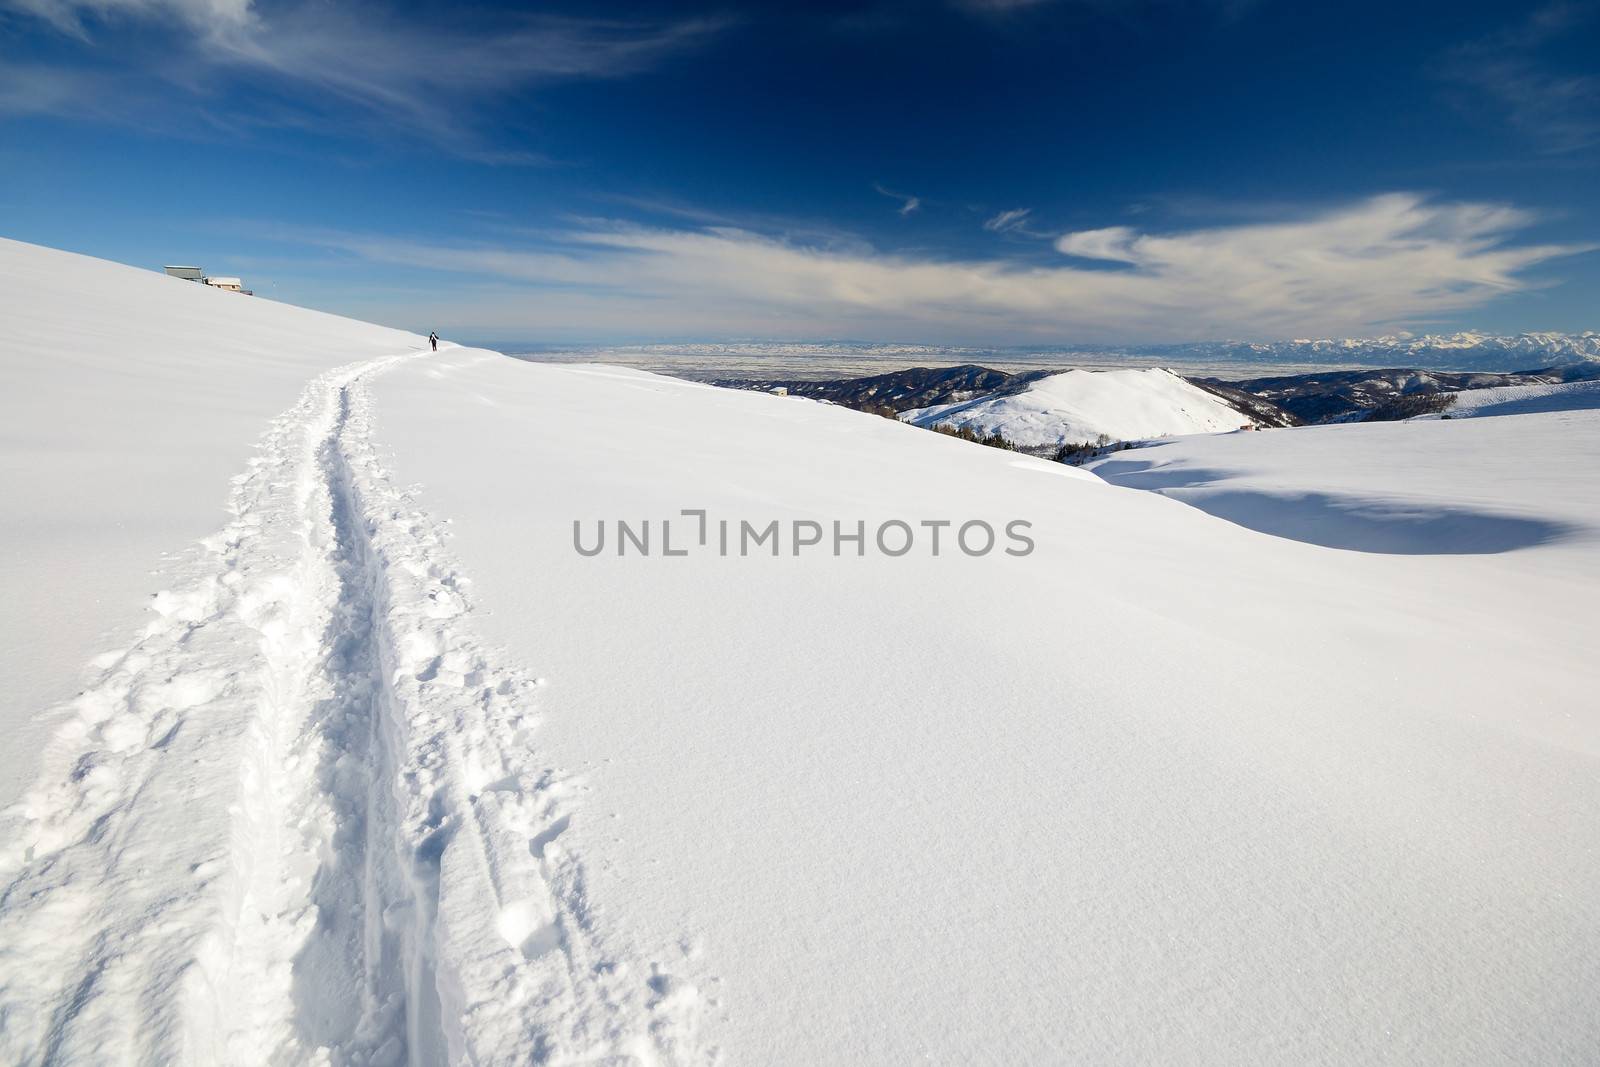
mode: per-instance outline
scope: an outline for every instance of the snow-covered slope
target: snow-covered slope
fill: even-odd
[[[714,389],[626,370],[529,366],[455,353],[400,368],[374,385],[396,477],[421,482],[478,585],[484,630],[550,679],[541,742],[591,790],[562,840],[588,861],[590,896],[610,915],[625,914],[698,993],[704,1038],[736,1063],[1073,1062],[1561,1062],[1600,1048],[1588,993],[1600,980],[1600,866],[1589,813],[1600,800],[1600,725],[1592,711],[1600,473],[1587,458],[1592,436],[1550,426],[1485,442],[1465,422],[1422,425],[1372,451],[1290,456],[1343,495],[1379,494],[1389,467],[1405,466],[1463,521],[1528,519],[1497,540],[1448,555],[1355,553],[1256,532],[1155,494],[1118,489],[1066,468],[802,400]],[[739,523],[1029,518],[1038,550],[1022,558],[919,548],[903,557],[810,550],[719,556],[684,508]],[[654,519],[654,555],[579,557],[571,524]],[[1234,443],[1270,456],[1302,430],[1175,440]],[[661,557],[661,519],[674,519],[672,542],[689,556]]]
[[[181,552],[225,522],[229,486],[270,418],[290,407],[312,376],[343,363],[422,346],[414,335],[223,291],[108,262],[0,239],[0,321],[5,322],[4,388],[0,388],[0,578],[8,606],[0,615],[0,646],[9,650],[0,713],[9,735],[0,749],[0,803],[10,802],[23,783],[44,734],[37,713],[75,694],[88,658],[116,646],[139,623],[161,582],[151,574],[168,554]]]
[[[1591,410],[1600,409],[1600,381],[1520,385],[1467,391],[1456,394],[1451,404],[1443,412],[1454,418],[1530,414],[1545,412]]]
[[[0,1062],[8,1064],[508,1064],[583,1056],[681,1059],[695,1003],[678,995],[671,970],[634,956],[587,900],[583,864],[560,844],[580,781],[542,761],[534,744],[536,681],[479,642],[470,623],[471,599],[437,525],[389,480],[371,445],[367,381],[422,353],[418,337],[9,242],[2,249],[9,335],[3,452],[6,494],[5,747],[12,768],[38,777],[0,816]]]
[[[985,435],[998,433],[1013,443],[1029,447],[1092,442],[1102,435],[1115,440],[1132,440],[1237,429],[1253,421],[1216,397],[1167,370],[1156,369],[1096,371],[1076,369],[1034,380],[1020,391],[986,395],[967,402],[916,409],[903,413],[901,418],[918,426],[968,427]]]
[[[462,348],[417,356],[414,338],[347,323],[304,333],[301,313],[263,303],[190,334],[150,279],[105,267],[106,300],[69,321],[75,274],[42,250],[9,249],[31,298],[8,313],[54,352],[106,370],[121,336],[167,336],[176,364],[126,367],[122,388],[172,419],[215,404],[217,476],[190,470],[189,492],[229,504],[207,531],[188,531],[214,505],[174,502],[173,561],[90,608],[119,639],[78,641],[88,681],[0,829],[0,1062],[459,1063],[1585,1062],[1600,1050],[1600,886],[1596,623],[1600,497],[1593,413],[1188,437],[1146,451],[1226,448],[1167,475],[1186,485],[1268,470],[1282,511],[1314,495],[1392,504],[1375,522],[1448,511],[1443,529],[1495,532],[1356,552],[1258,530],[1087,473],[805,400],[723,390],[611,367],[544,367]],[[39,420],[5,443],[8,466],[69,474],[79,453],[118,462],[119,422]],[[132,463],[57,511],[89,551],[125,536],[98,515],[141,515],[134,474],[165,471],[163,455],[135,441]],[[261,356],[246,382],[302,379],[275,421],[255,413],[206,357],[217,349]],[[1032,552],[962,551],[960,526],[1027,520]],[[651,544],[618,555],[617,519]],[[739,552],[744,522],[779,539]],[[69,625],[43,600],[34,629]],[[43,536],[18,542],[39,561],[51,553]],[[8,673],[33,650],[7,645]]]
[[[1414,556],[1513,554],[1504,561],[1514,572],[1529,567],[1570,575],[1579,584],[1600,579],[1600,568],[1592,556],[1600,529],[1600,478],[1591,473],[1593,454],[1600,449],[1600,412],[1578,412],[1476,422],[1426,421],[1310,427],[1252,435],[1185,438],[1115,454],[1085,466],[1115,485],[1155,491],[1249,528],[1325,547]]]

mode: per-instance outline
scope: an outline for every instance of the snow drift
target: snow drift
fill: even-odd
[[[1076,369],[1038,379],[1016,392],[1000,392],[960,403],[916,409],[902,413],[901,419],[923,427],[969,428],[984,435],[999,434],[1015,444],[1029,447],[1092,442],[1103,435],[1113,440],[1132,440],[1237,429],[1254,421],[1216,397],[1167,370],[1156,368],[1141,370],[1086,371]]]

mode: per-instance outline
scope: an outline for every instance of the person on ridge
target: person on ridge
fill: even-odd
[[[439,337],[436,332],[430,332],[429,340],[432,350],[436,352],[437,350]]]

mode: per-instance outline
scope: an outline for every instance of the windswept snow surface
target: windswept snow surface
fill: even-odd
[[[32,784],[0,820],[0,1063],[351,1063],[1451,1062],[1566,1063],[1600,1059],[1600,812],[1596,416],[1587,412],[1188,438],[1120,456],[1168,466],[1169,487],[1233,480],[1291,510],[1315,492],[1394,513],[1452,510],[1443,534],[1360,550],[1265,532],[1086,473],[801,399],[728,391],[616,368],[539,366],[465,348],[418,354],[416,337],[283,308],[110,267],[10,244],[6,270],[26,288],[9,324],[54,361],[11,359],[58,414],[13,409],[3,454],[24,508],[3,529],[39,604],[28,623],[7,618],[7,672],[56,646],[75,653]],[[684,510],[710,522],[866,524],[865,549],[716,553]],[[925,527],[904,556],[880,551],[871,532],[887,521],[1031,521],[1032,554],[933,552]],[[138,570],[85,595],[64,562],[35,513]],[[119,390],[169,423],[170,456],[116,412]],[[97,419],[62,422],[74,377],[123,376],[93,398]],[[651,554],[616,554],[615,520],[652,521]],[[572,535],[612,523],[606,552],[581,556]],[[119,360],[122,337],[147,338],[148,368]],[[1449,540],[1456,521],[1513,527]],[[83,496],[52,496],[80,472]],[[62,585],[60,611],[37,590]]]
[[[1085,473],[800,399],[720,390],[621,369],[537,366],[457,351],[401,367],[373,385],[396,478],[420,481],[477,581],[486,633],[549,676],[541,743],[594,790],[564,839],[589,862],[591,898],[634,922],[657,959],[674,955],[704,1004],[703,1036],[733,1063],[1078,1062],[1576,1062],[1600,1057],[1600,850],[1600,724],[1596,720],[1597,479],[1591,437],[1550,426],[1483,442],[1451,423],[1415,461],[1445,476],[1439,494],[1471,512],[1508,510],[1555,525],[1495,553],[1412,555],[1347,552],[1252,531],[1156,494],[1117,488]],[[733,521],[1029,518],[1039,547],[1028,557],[853,553],[661,556],[659,521],[652,556],[575,553],[571,524],[679,517],[684,508]],[[1403,438],[1312,471],[1350,486],[1409,459]],[[1185,438],[1272,450],[1302,430]]]
[[[1578,382],[1512,386],[1463,391],[1455,394],[1455,401],[1443,412],[1453,418],[1482,417],[1600,409],[1600,380]],[[1422,418],[1439,418],[1437,414]]]
[[[1039,379],[1019,392],[987,395],[965,402],[904,411],[900,418],[919,426],[967,427],[984,434],[999,434],[1014,443],[1028,447],[1090,442],[1103,435],[1118,441],[1233,430],[1253,421],[1216,397],[1163,368],[1136,370],[1072,370]]]
[[[1566,575],[1580,583],[1600,576],[1600,479],[1593,460],[1600,452],[1600,411],[1576,411],[1480,420],[1413,420],[1406,422],[1323,426],[1181,439],[1113,454],[1086,467],[1115,485],[1152,490],[1251,529],[1326,547],[1413,556],[1516,554],[1483,563],[1508,572],[1499,584],[1509,591],[1527,570]]]

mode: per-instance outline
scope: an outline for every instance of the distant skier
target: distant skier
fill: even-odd
[[[439,338],[436,332],[430,332],[429,340],[432,350],[436,352],[437,351]]]

